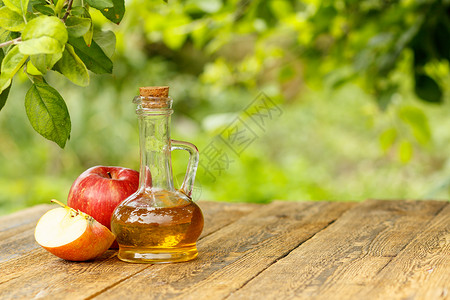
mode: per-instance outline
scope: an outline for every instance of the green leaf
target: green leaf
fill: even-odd
[[[112,0],[87,0],[87,2],[90,6],[99,10],[107,8],[111,8],[115,5],[114,4]]]
[[[397,137],[397,130],[394,128],[390,128],[386,130],[379,136],[379,138],[380,146],[384,153],[385,152],[391,148],[395,141]]]
[[[43,5],[46,4],[46,0],[29,0],[29,7],[31,4],[31,8],[32,7],[36,5],[41,4]]]
[[[387,54],[380,55],[375,61],[377,69],[377,72],[381,74],[381,76],[385,76],[386,75],[394,68],[397,61],[398,55],[395,53],[385,53]]]
[[[33,39],[19,44],[19,48],[21,52],[28,55],[47,54],[61,53],[64,49],[64,45],[63,45],[56,40],[50,37],[44,36],[39,38]]]
[[[276,17],[280,19],[289,15],[293,10],[292,4],[288,2],[290,1],[285,0],[279,1],[281,0],[278,0],[274,1],[270,1],[269,6],[271,10]]]
[[[66,22],[65,22],[68,34],[73,37],[80,37],[84,35],[90,30],[91,26],[91,19],[87,18],[78,17],[74,16],[71,16],[67,18]]]
[[[33,8],[34,10],[43,14],[44,15],[50,16],[54,16],[55,14],[55,12],[52,6],[48,5],[40,4],[36,4],[38,5],[34,5]]]
[[[163,40],[166,45],[171,49],[173,50],[177,50],[181,48],[185,42],[188,36],[181,26],[170,26],[172,27],[167,27],[163,32]]]
[[[84,42],[85,40],[86,45],[90,46],[92,42],[93,35],[94,29],[91,16],[89,12],[86,8],[82,7],[73,7],[71,12],[72,16],[76,16],[82,18],[86,18],[91,20],[90,26],[88,30],[83,36]],[[70,35],[74,37],[76,36],[72,35]]]
[[[95,30],[94,33],[93,38],[95,41],[103,51],[109,58],[111,58],[115,51],[116,39],[115,34],[111,31],[107,31]]]
[[[70,118],[67,107],[62,97],[54,88],[43,82],[35,82],[28,91],[25,98],[25,107],[28,118],[33,128],[45,138],[55,142],[63,149],[70,135],[71,127]]]
[[[197,22],[194,26],[190,34],[196,48],[202,48],[208,41],[210,37],[209,36],[211,32],[208,26],[207,27],[207,22],[203,21],[204,22],[198,22],[201,20],[196,20]]]
[[[1,67],[1,71],[2,75],[5,74],[9,75],[11,77],[20,69],[28,57],[19,52],[18,46],[14,46],[6,55],[2,61]]]
[[[12,32],[3,28],[0,28],[0,43],[2,43],[13,39],[12,34]]]
[[[8,97],[11,85],[10,84],[7,88],[0,93],[0,111],[4,106]],[[5,55],[2,49],[0,49],[0,65],[3,60]]]
[[[1,65],[0,84],[0,92],[4,91],[10,84],[11,79],[12,79],[18,70],[22,67],[27,59],[29,57],[20,53],[17,46],[14,46],[6,55],[2,61]]]
[[[21,15],[5,6],[0,8],[0,27],[7,30],[12,31],[23,31],[26,25],[22,16],[23,15]]]
[[[59,14],[61,11],[66,1],[64,0],[57,0],[53,2],[57,3],[55,5],[55,11],[56,15],[60,15]]]
[[[88,10],[84,7],[78,6],[74,6],[71,11],[71,15],[75,16],[86,17],[90,17]]]
[[[404,141],[401,141],[398,149],[398,152],[400,160],[403,163],[408,163],[411,159],[413,155],[413,148],[410,142],[406,140],[402,140]]]
[[[3,3],[10,9],[16,12],[21,15],[25,15],[27,11],[29,0],[3,0]]]
[[[0,48],[0,67],[1,65],[1,64],[5,56],[3,49]]]
[[[11,83],[7,88],[0,93],[0,112],[6,103],[9,93],[11,87]]]
[[[425,114],[421,109],[411,106],[404,106],[399,109],[398,114],[400,118],[404,123],[408,125],[411,130],[413,135],[420,144],[425,145],[429,144],[431,140],[431,131],[429,125],[428,120]]]
[[[125,12],[125,9],[124,0],[112,0],[113,2],[113,7],[101,9],[100,8],[100,12],[109,20],[117,24],[119,24],[123,17]]]
[[[70,80],[74,83],[80,86],[87,86],[89,83],[89,76],[88,71],[85,65],[82,60],[78,57],[73,48],[69,43],[64,50],[62,58],[58,61],[57,66],[60,72]]]
[[[32,63],[42,74],[46,74],[47,71],[52,69],[56,62],[60,60],[62,56],[62,53],[56,53],[54,54],[42,54],[32,55],[31,54],[30,59]]]
[[[398,90],[398,86],[392,83],[390,83],[390,84],[377,91],[377,103],[379,107],[382,111],[385,111],[391,102],[394,95]]]
[[[89,48],[92,42],[94,30],[94,27],[91,21],[91,25],[87,33],[83,35],[83,40],[84,40],[86,45],[87,45]]]
[[[29,61],[26,64],[26,73],[30,75],[38,76],[42,76],[44,74],[41,72],[33,65],[31,60],[27,60]]]
[[[19,48],[22,53],[30,55],[39,54],[50,54],[63,52],[65,44],[68,39],[68,34],[65,25],[57,17],[51,16],[40,16],[28,22],[22,34],[22,38],[23,42],[19,44]]]
[[[2,92],[8,88],[11,84],[12,83],[12,79],[6,76],[4,76],[0,75],[0,92]]]
[[[427,102],[434,103],[443,103],[443,93],[440,87],[435,80],[428,76],[423,74],[419,74],[415,73],[415,92],[418,97]]]
[[[84,63],[88,69],[95,73],[99,74],[112,73],[113,63],[94,40],[89,48],[82,38],[70,38],[69,43],[73,46],[76,53],[81,59]]]

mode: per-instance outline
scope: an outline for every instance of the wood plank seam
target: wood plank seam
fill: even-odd
[[[389,256],[390,259],[386,262],[386,264],[379,269],[379,270],[374,273],[374,276],[376,276],[386,268],[389,266],[389,265],[398,254],[394,256]],[[400,250],[399,254],[400,253],[406,246],[401,250]],[[389,257],[387,256],[382,256],[385,257]]]
[[[266,266],[266,268],[261,270],[244,283],[238,288],[234,291],[230,292],[227,296],[223,298],[225,300],[229,298],[236,290],[240,290],[257,277],[267,269],[271,267],[274,263],[275,264],[287,256],[293,251],[322,231],[325,230],[335,222],[340,216],[339,216],[334,220],[332,220],[325,226],[320,230],[316,232],[310,236],[306,239],[302,241],[297,245],[293,247],[293,248],[279,256],[279,257]],[[342,215],[341,216],[346,212],[344,211]]]
[[[409,241],[405,243],[401,249],[400,248],[397,254],[388,256],[389,255],[385,255],[382,257],[391,257],[391,259],[381,268],[374,274],[377,275],[382,272],[385,268],[389,266],[389,264],[407,248],[417,237],[419,234],[420,236],[420,232],[418,232],[417,235],[411,237]],[[432,218],[425,224],[424,223],[424,228],[427,228],[429,224],[431,224],[433,221],[449,204],[445,204],[447,205],[443,205],[440,209],[438,209]]]
[[[440,230],[431,230],[438,220],[445,224],[442,220],[446,215],[449,219],[450,214],[445,215],[443,211],[450,208],[450,203],[446,203],[423,227],[424,229],[417,234],[398,254],[395,258],[394,258],[374,277],[371,289],[366,286],[370,294],[382,287],[385,288],[382,295],[376,299],[383,299],[386,295],[395,293],[400,299],[448,299],[448,291],[450,288],[449,281],[441,278],[441,284],[445,281],[444,285],[430,286],[430,282],[423,281],[420,286],[427,286],[428,289],[417,289],[411,288],[414,284],[414,277],[422,276],[423,272],[429,273],[424,276],[429,276],[433,273],[434,274],[438,266],[433,266],[426,270],[422,269],[430,262],[423,259],[428,256],[433,257],[435,251],[440,252],[447,250],[448,254],[450,251],[447,237],[450,236],[450,232],[447,221],[447,229],[443,228]],[[383,277],[393,271],[389,269],[398,269],[399,266],[405,266],[405,261],[408,261],[410,275],[407,281],[402,281],[403,290],[398,285],[396,286],[388,280],[386,281]],[[411,258],[411,253],[421,253],[416,249],[420,249],[421,247],[430,248],[422,253],[422,257],[420,263]],[[443,242],[434,240],[427,237],[432,236],[444,236]],[[449,265],[447,261],[447,269],[440,269],[445,271],[441,271],[441,276],[448,275]],[[417,242],[424,239],[431,244]],[[448,257],[444,253],[442,257]]]
[[[317,234],[300,247],[278,263],[274,264],[236,293],[232,294],[231,299],[250,299],[260,297],[268,299],[277,299],[278,295],[284,293],[285,298],[292,298],[307,299],[316,297],[316,299],[332,299],[338,295],[336,289],[341,290],[345,288],[353,289],[357,286],[373,285],[372,281],[376,275],[371,270],[378,268],[389,266],[386,261],[394,260],[399,250],[404,248],[407,241],[421,233],[424,227],[442,210],[444,205],[436,201],[428,203],[419,202],[369,201],[345,212],[335,223],[339,226],[331,226],[326,230],[321,231],[324,235]],[[351,298],[348,294],[345,299],[366,299],[369,294],[365,293],[358,298]],[[345,239],[336,240],[332,239],[341,233]],[[369,219],[365,217],[365,213],[369,213]],[[361,277],[351,277],[359,273]],[[359,225],[373,224],[368,227]],[[305,264],[296,266],[296,262]],[[365,262],[369,263],[366,268]]]
[[[134,276],[153,266],[154,265],[148,265],[148,266],[131,275],[128,276],[101,290],[87,297],[86,300],[89,300],[94,298],[102,294],[108,290],[115,287],[116,286],[125,281],[130,279]],[[243,217],[244,217],[248,214],[245,214],[236,219],[231,221],[223,226],[204,235],[199,238],[199,241],[211,235],[212,234],[229,226]]]
[[[137,272],[122,279],[109,286],[102,289],[102,290],[95,293],[85,298],[87,300],[93,299],[97,297],[125,281],[129,280],[136,275],[156,265],[149,264],[149,265],[145,267]],[[198,242],[215,233],[226,228],[239,220],[244,217],[248,215],[246,213],[238,218],[231,221],[225,225],[210,232],[205,235],[203,235],[199,238]],[[113,257],[117,256],[117,254],[116,253]]]
[[[21,225],[3,233],[16,236],[0,243],[0,247],[5,246],[7,261],[0,263],[0,289],[1,299],[23,299],[44,298],[105,300],[110,299],[139,299],[143,297],[156,300],[175,299],[195,300],[224,299],[230,300],[263,299],[399,299],[449,299],[450,284],[450,203],[439,201],[372,201],[351,205],[340,203],[301,203],[291,204],[283,202],[253,208],[245,206],[230,207],[213,203],[205,204],[205,230],[198,246],[202,253],[195,262],[177,265],[156,265],[126,264],[118,260],[114,251],[109,251],[94,263],[72,263],[61,261],[39,248],[31,249],[35,244],[30,226],[24,220],[36,216],[40,213],[19,215],[14,219],[0,219],[0,227],[4,228],[15,223]]]
[[[201,236],[198,241],[200,241],[213,234],[229,226],[238,221],[242,218],[246,216],[250,213],[256,210],[257,207],[260,208],[259,205],[255,205],[254,209],[248,209],[248,207],[242,211],[242,209],[234,210],[233,206],[231,207],[232,211],[237,212],[239,211],[242,215],[238,217],[234,216],[230,221],[215,229],[210,231],[206,234]],[[149,264],[138,271],[117,281],[112,284],[93,294],[84,299],[92,299],[97,297],[103,294],[109,290],[122,283],[132,279],[134,277],[140,273],[158,265],[153,265]],[[112,256],[108,259],[116,259],[117,253]]]
[[[91,295],[86,297],[85,299],[88,300],[92,299],[98,296],[108,290],[118,285],[124,281],[127,280],[145,270],[146,269],[150,268],[152,265],[148,265],[148,266],[136,272],[117,281],[110,285],[95,293]],[[115,254],[113,257],[116,256]]]
[[[235,219],[234,219],[220,227],[219,227],[216,229],[211,231],[206,234],[200,236],[199,241],[211,235],[212,234],[216,233],[217,231],[221,230],[226,227],[229,226],[235,222],[246,216],[247,216],[248,213],[246,213],[239,217]]]
[[[9,240],[17,239],[18,234],[28,234],[27,231],[32,237],[34,230],[34,228],[40,216],[47,211],[53,208],[53,205],[49,204],[43,204],[26,209],[22,212],[17,212],[11,215],[20,217],[20,224],[13,222],[13,226],[8,227],[4,230],[0,230],[0,237],[4,234],[6,238],[1,240],[0,245],[5,243]],[[237,214],[233,215],[235,219],[228,220],[227,226],[237,220],[245,216],[260,205],[245,204],[244,208],[240,206],[237,210],[241,215]],[[30,253],[36,253],[35,250],[41,246],[34,242],[33,245],[28,245],[29,249],[26,251],[22,251],[14,255],[10,255],[5,262],[9,260],[20,259],[21,257],[25,257]],[[213,231],[206,231],[206,234],[202,235],[199,240],[223,228],[224,226],[213,228]],[[205,202],[200,202],[201,206],[206,206],[207,209],[211,204],[216,205],[216,202],[211,203],[204,201]],[[230,211],[235,211],[235,206],[226,204],[225,211],[232,210]],[[8,220],[12,218],[9,216],[0,217],[0,220],[3,220],[6,225]],[[35,212],[37,214],[30,219],[28,215]],[[2,259],[2,255],[0,255],[0,267],[4,261]],[[8,255],[3,252],[3,256]],[[22,217],[24,214],[27,218]],[[20,232],[17,231],[21,228]]]
[[[2,269],[2,265],[10,264],[17,260],[23,260],[25,257],[25,260],[28,256],[32,256],[35,255],[36,252],[41,251],[41,250],[40,246],[39,248],[35,248],[30,251],[23,254],[17,257],[15,257],[6,261],[0,262],[0,269]]]
[[[241,219],[229,226],[223,227],[219,234],[214,234],[203,240],[199,248],[205,251],[198,261],[188,264],[175,268],[168,265],[159,265],[154,269],[148,269],[136,276],[133,281],[129,280],[99,296],[99,299],[109,299],[132,294],[139,287],[147,283],[153,286],[153,299],[166,299],[170,298],[189,299],[222,299],[261,269],[265,269],[267,263],[278,258],[285,248],[293,248],[300,243],[296,238],[307,239],[318,229],[324,227],[352,205],[339,205],[328,203],[293,203],[273,202],[271,205],[265,206],[251,214],[249,218]],[[158,280],[159,275],[165,280]],[[244,235],[243,239],[238,237]]]

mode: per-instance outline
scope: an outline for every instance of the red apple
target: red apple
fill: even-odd
[[[101,255],[111,246],[115,239],[114,234],[107,228],[88,215],[79,211],[73,209],[56,200],[52,200],[63,207],[53,209],[44,214],[39,220],[35,229],[35,239],[39,245],[53,254],[63,259],[73,261],[84,261],[93,259]]]
[[[139,183],[139,172],[131,169],[121,167],[95,166],[83,172],[74,182],[69,192],[67,205],[75,209],[85,213],[91,216],[103,225],[110,229],[111,216],[116,206],[137,190]]]

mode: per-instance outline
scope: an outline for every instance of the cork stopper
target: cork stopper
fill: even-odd
[[[169,87],[167,86],[154,86],[150,87],[141,87],[139,88],[140,96],[143,97],[162,97],[166,98],[168,97]]]
[[[140,87],[139,90],[140,97],[142,108],[151,109],[165,109],[171,107],[171,99],[168,95],[169,91],[169,86],[151,86],[149,87]]]

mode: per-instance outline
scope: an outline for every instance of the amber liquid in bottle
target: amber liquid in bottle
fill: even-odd
[[[132,199],[128,198],[116,215],[116,221],[112,223],[112,230],[115,232],[120,243],[119,255],[121,260],[133,262],[149,262],[153,263],[174,262],[178,262],[190,260],[197,256],[196,242],[202,231],[204,222],[202,213],[199,207],[193,202],[182,198],[176,199],[170,192],[164,191],[160,191],[147,196],[145,193],[136,194]],[[171,198],[176,201],[174,206],[162,207],[157,207],[148,204],[154,202],[152,198]]]
[[[114,234],[119,245],[118,258],[124,261],[139,263],[166,263],[187,261],[195,258],[197,254],[196,242],[203,230],[203,216],[201,210],[190,198],[192,191],[199,158],[197,147],[189,143],[170,139],[170,120],[172,100],[168,95],[168,87],[150,87],[140,89],[140,95],[133,100],[137,105],[137,113],[139,122],[141,163],[140,170],[140,181],[138,190],[115,208],[111,221],[111,229]],[[184,150],[189,152],[189,160],[185,178],[179,190],[174,188],[171,161],[171,154],[172,150]]]

